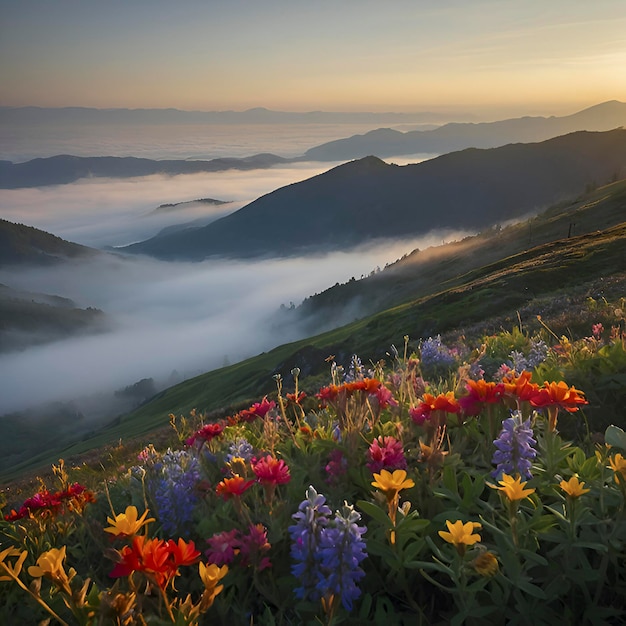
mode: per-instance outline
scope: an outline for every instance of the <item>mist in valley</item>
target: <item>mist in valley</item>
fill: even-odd
[[[385,242],[348,251],[296,258],[240,261],[212,259],[201,263],[165,262],[143,257],[127,257],[112,251],[91,260],[43,268],[1,268],[0,283],[19,290],[69,297],[79,308],[99,308],[105,313],[108,331],[0,354],[0,415],[55,401],[77,401],[84,414],[103,417],[120,410],[120,403],[113,400],[113,392],[152,377],[157,390],[203,372],[235,362],[304,336],[307,330],[294,317],[285,325],[284,311],[332,285],[365,276],[418,247],[440,244],[444,235],[437,233],[418,240]],[[0,212],[6,219],[40,228],[70,241],[99,248],[120,246],[155,235],[160,229],[195,220],[211,221],[269,191],[327,170],[329,164],[303,163],[254,172],[224,172],[179,176],[153,176],[126,180],[88,179],[68,185],[4,191],[0,197]],[[190,201],[208,197],[231,202],[215,206]],[[186,203],[165,211],[154,211],[160,204]],[[338,326],[343,320],[325,320],[326,327]]]

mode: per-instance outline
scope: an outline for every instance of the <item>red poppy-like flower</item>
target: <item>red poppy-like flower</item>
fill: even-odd
[[[505,390],[503,383],[488,382],[482,379],[476,380],[469,379],[466,384],[468,394],[458,399],[461,407],[466,415],[478,415],[481,411],[484,404],[491,404],[500,402],[504,394]]]
[[[432,411],[442,411],[446,413],[458,413],[461,408],[452,391],[446,393],[442,393],[435,397],[431,394],[427,393],[423,394],[423,400],[415,407],[409,409],[409,413],[413,421],[419,425],[430,419]]]
[[[316,397],[322,401],[322,403],[331,402],[336,399],[340,391],[340,387],[336,385],[330,385],[320,389],[316,396]]]
[[[303,401],[307,394],[305,392],[301,391],[301,393],[300,391],[296,397],[296,393],[288,393],[286,394],[286,398],[291,402],[296,403],[294,404],[299,404]]]
[[[224,428],[223,424],[218,422],[206,424],[186,440],[186,444],[192,446],[196,440],[200,440],[208,442],[217,437],[222,435]]]
[[[241,496],[255,481],[245,479],[238,475],[235,475],[231,478],[224,478],[217,486],[216,493],[226,499],[236,496]]]
[[[273,401],[268,401],[267,397],[264,397],[260,403],[255,403],[249,408],[239,412],[236,417],[238,422],[239,421],[251,422],[258,418],[264,418],[269,411],[273,409],[277,404]]]
[[[133,571],[141,571],[151,576],[163,590],[176,574],[177,568],[171,558],[168,544],[162,539],[147,538],[143,535],[137,535],[133,537],[131,546],[125,546],[119,553],[121,559],[109,574],[112,578],[116,578],[130,575]]]
[[[367,464],[368,469],[373,473],[379,473],[383,468],[392,471],[398,469],[407,469],[407,464],[402,443],[391,436],[380,436],[374,439],[368,450],[369,461]]]
[[[209,562],[219,566],[232,563],[236,555],[239,551],[240,543],[238,536],[240,532],[236,529],[221,532],[215,534],[206,541],[210,547],[205,553]]]
[[[570,412],[574,412],[578,410],[581,405],[588,403],[584,396],[583,392],[572,386],[570,388],[564,381],[547,383],[547,380],[530,399],[531,406],[539,407],[558,407]]]
[[[171,539],[166,543],[175,567],[192,565],[198,562],[201,553],[196,549],[193,539],[186,543],[182,538],[179,538],[177,542]]]
[[[278,460],[270,455],[268,455],[256,462],[253,467],[254,472],[261,484],[276,485],[288,483],[291,478],[288,466],[282,459]]]

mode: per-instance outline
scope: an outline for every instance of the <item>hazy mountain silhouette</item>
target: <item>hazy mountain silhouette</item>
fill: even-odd
[[[97,250],[77,244],[69,242],[47,232],[26,225],[13,223],[6,220],[0,219],[0,267],[14,265],[46,265],[65,260],[91,257],[101,253]]]
[[[626,176],[626,130],[619,129],[603,133],[579,132],[533,144],[514,144],[492,149],[466,149],[417,164],[403,166],[389,165],[372,156],[344,164],[312,178],[275,190],[240,209],[202,228],[160,236],[123,248],[127,252],[144,254],[166,259],[199,260],[214,256],[240,257],[281,256],[333,249],[341,249],[381,238],[404,238],[422,235],[439,228],[478,229],[538,211],[557,201],[579,194],[588,187]]]
[[[121,178],[162,174],[170,175],[220,171],[229,169],[250,170],[270,167],[289,160],[272,154],[258,154],[250,157],[238,158],[219,158],[206,161],[198,160],[153,160],[144,158],[103,156],[97,157],[82,157],[67,155],[33,159],[23,163],[13,163],[9,161],[0,161],[0,188],[9,189],[71,183],[81,178],[92,177],[108,177]]]
[[[626,104],[618,101],[609,101],[568,116],[560,117],[525,117],[485,123],[449,123],[432,130],[412,131],[404,133],[388,128],[377,129],[365,134],[328,142],[310,149],[304,154],[307,159],[319,161],[332,161],[359,158],[372,154],[383,157],[423,153],[440,154],[469,147],[489,148],[515,142],[536,142],[580,130],[605,131],[626,125]]]

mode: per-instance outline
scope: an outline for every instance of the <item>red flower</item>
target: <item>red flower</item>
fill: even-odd
[[[148,538],[142,535],[135,535],[130,546],[126,546],[118,552],[120,560],[109,574],[110,577],[117,578],[127,576],[136,571],[143,572],[155,581],[164,590],[171,580],[178,575],[179,566],[191,565],[199,560],[200,552],[196,550],[193,540],[187,543],[181,538],[177,542],[154,538]]]
[[[200,556],[200,552],[196,549],[194,541],[191,540],[187,543],[180,537],[176,543],[171,538],[167,543],[169,551],[174,563],[175,567],[192,565],[197,562]]]
[[[206,424],[185,441],[187,445],[193,445],[196,440],[200,440],[208,442],[215,438],[220,436],[223,432],[224,428],[223,424],[218,422],[214,423]]]
[[[300,391],[296,397],[296,393],[288,393],[286,394],[286,398],[291,402],[296,403],[294,404],[299,404],[303,401],[306,396],[306,392]]]
[[[381,385],[374,394],[377,398],[379,405],[380,409],[384,409],[388,406],[398,406],[398,402],[394,399],[391,391],[386,387]]]
[[[216,489],[216,493],[226,499],[235,496],[241,496],[255,482],[251,480],[247,481],[239,475],[235,475],[231,478],[225,478],[219,483]]]
[[[288,466],[285,463],[283,459],[279,460],[269,455],[254,463],[253,470],[260,483],[271,485],[285,484],[289,482],[291,478]]]
[[[324,403],[335,400],[339,393],[340,389],[337,385],[330,385],[320,389],[316,396],[319,399]]]
[[[578,410],[580,405],[588,403],[583,396],[583,392],[567,385],[564,381],[547,383],[547,380],[530,399],[531,405],[537,407],[558,407],[570,412],[574,412]]]
[[[266,414],[276,406],[275,401],[268,401],[267,397],[264,397],[260,403],[256,403],[249,408],[241,411],[235,416],[235,423],[240,421],[251,422],[258,418],[264,418]]]

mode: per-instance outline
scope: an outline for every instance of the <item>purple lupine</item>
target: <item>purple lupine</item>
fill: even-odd
[[[292,540],[291,555],[296,562],[292,567],[292,573],[302,584],[294,590],[297,598],[318,601],[333,595],[340,599],[345,609],[350,611],[354,600],[359,597],[361,592],[356,583],[365,575],[359,564],[367,555],[362,537],[367,528],[356,524],[362,516],[345,502],[342,512],[337,511],[334,518],[330,519],[331,509],[325,504],[326,499],[311,486],[307,491],[307,497],[300,505],[297,513],[292,516],[296,523],[288,528]]]
[[[198,500],[196,487],[201,477],[200,465],[196,457],[185,450],[173,451],[169,448],[162,457],[161,462],[155,465],[156,471],[148,480],[149,490],[155,502],[156,513],[165,533],[171,534],[183,532],[192,520],[194,507]]]
[[[317,570],[318,580],[316,587],[323,597],[333,595],[341,599],[342,604],[347,611],[351,611],[353,602],[360,596],[361,592],[356,583],[366,574],[359,565],[367,555],[365,542],[361,538],[368,528],[356,524],[362,517],[354,508],[346,502],[343,507],[343,512],[337,511],[332,524],[322,529],[319,542],[319,565]]]
[[[291,570],[293,574],[302,584],[294,589],[296,597],[316,601],[323,597],[316,587],[318,579],[317,574],[318,554],[321,531],[326,527],[332,510],[325,504],[327,499],[311,486],[306,490],[306,497],[300,504],[298,510],[292,517],[297,522],[288,529],[292,540],[291,549],[291,556],[296,561]]]
[[[496,465],[496,469],[491,473],[495,478],[504,473],[511,475],[519,474],[525,480],[532,478],[531,468],[533,460],[537,453],[534,447],[536,443],[530,423],[530,419],[523,421],[521,412],[517,410],[511,412],[511,417],[502,421],[502,429],[497,439],[493,442],[496,448],[491,462]]]
[[[434,338],[430,337],[427,340],[423,340],[420,346],[420,361],[422,369],[435,373],[440,373],[449,369],[456,363],[457,359],[456,354],[441,341],[441,336],[438,335]]]
[[[254,449],[244,436],[231,442],[229,448],[229,452],[225,457],[225,462],[231,462],[233,458],[242,458],[249,463],[254,453]]]

